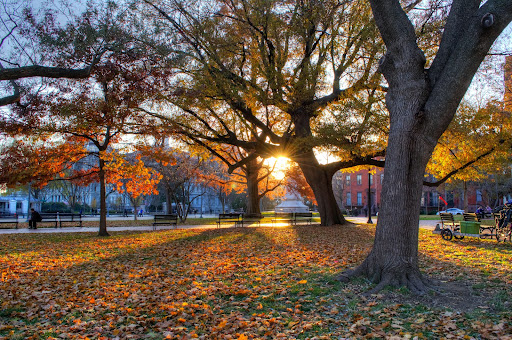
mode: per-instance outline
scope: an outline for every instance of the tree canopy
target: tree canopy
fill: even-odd
[[[333,198],[331,187],[333,174],[340,168],[373,162],[372,157],[384,153],[371,139],[371,134],[379,130],[382,121],[361,110],[368,110],[380,100],[376,91],[382,90],[377,71],[377,59],[383,47],[379,43],[368,5],[365,1],[340,2],[336,1],[268,2],[243,0],[239,1],[218,1],[209,6],[195,6],[181,1],[145,2],[159,16],[158,32],[144,33],[151,36],[173,37],[167,57],[172,57],[176,74],[163,98],[174,111],[165,117],[160,111],[152,114],[174,125],[180,132],[197,140],[243,147],[249,154],[230,168],[234,169],[257,157],[286,156],[299,164],[316,196],[323,224],[343,223],[343,218]],[[361,105],[360,119],[353,117],[343,128],[325,124],[334,120],[335,107],[328,114],[326,109],[334,103],[352,102],[353,108]],[[342,148],[344,160],[331,164],[320,164],[315,155],[315,149],[332,146]],[[249,130],[250,134],[241,134],[242,127]],[[367,99],[371,104],[362,104]]]

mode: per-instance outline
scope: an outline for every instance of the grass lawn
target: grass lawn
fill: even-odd
[[[0,234],[0,339],[183,339],[194,338],[217,339],[337,339],[432,338],[481,339],[512,339],[512,245],[471,238],[455,242],[445,242],[439,236],[420,229],[420,266],[425,273],[439,281],[440,294],[435,292],[419,297],[412,296],[406,289],[390,289],[368,297],[361,295],[372,286],[362,278],[344,285],[335,279],[338,272],[362,262],[373,242],[374,226],[349,226],[340,227],[232,228],[201,230],[171,230],[152,232],[118,232],[107,238],[99,238],[92,233],[48,234]]]
[[[420,215],[420,220],[440,220],[440,219],[439,215]],[[457,218],[457,215],[453,216],[456,218]],[[462,220],[462,217],[461,218]]]

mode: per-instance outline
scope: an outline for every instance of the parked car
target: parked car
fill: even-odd
[[[461,215],[466,211],[456,208],[449,208],[449,209],[442,211],[437,212],[436,215],[439,215],[441,213],[450,213],[454,215]]]

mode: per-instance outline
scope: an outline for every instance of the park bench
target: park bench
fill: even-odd
[[[64,222],[65,223],[78,223],[77,227],[82,227],[82,216],[81,214],[69,213],[57,213],[57,215],[59,223],[59,227],[62,228]]]
[[[312,213],[310,212],[276,212],[272,220],[272,224],[277,223],[289,223],[293,225],[297,225],[299,223],[305,222],[310,225],[311,225],[312,221]]]
[[[178,216],[175,214],[156,214],[158,215],[154,215],[153,230],[156,230],[156,226],[159,225],[173,225],[175,229],[176,227],[177,229]]]
[[[453,215],[450,213],[440,213],[440,217],[442,225],[442,229],[444,229],[448,228],[453,229],[460,226],[455,222],[454,219]]]
[[[216,222],[218,229],[222,223],[233,223],[236,228],[241,221],[240,216],[242,216],[238,213],[223,213],[219,214],[218,219]]]
[[[43,223],[48,223],[53,224],[54,228],[57,228],[58,226],[58,214],[56,213],[40,213],[41,219],[41,221],[37,222],[37,226],[41,226],[39,225]]]
[[[275,212],[273,217],[272,220],[272,224],[274,227],[274,223],[292,223],[293,225],[294,217],[294,213],[292,212]]]
[[[54,228],[60,227],[61,229],[65,223],[70,223],[77,224],[76,227],[82,227],[82,215],[73,213],[62,213],[56,212],[58,213],[40,213],[41,221],[37,222],[38,227],[42,223],[54,224],[53,225]]]
[[[466,221],[480,222],[480,217],[475,213],[463,213],[463,220]]]
[[[238,223],[239,226],[244,227],[244,224],[252,224],[256,223],[260,228],[261,224],[261,220],[262,218],[261,214],[255,215],[257,214],[253,214],[249,215],[242,215],[242,217],[240,221]]]
[[[312,221],[312,216],[314,215],[310,212],[296,212],[295,214],[294,212],[294,217],[292,223],[292,224],[296,225],[301,222],[306,222],[306,224],[311,225]]]
[[[18,215],[16,214],[11,214],[13,215],[7,214],[4,214],[0,215],[0,224],[9,224],[14,225],[17,230],[18,228]]]

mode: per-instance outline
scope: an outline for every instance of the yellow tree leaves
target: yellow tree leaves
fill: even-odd
[[[437,179],[441,179],[450,174],[454,173],[448,181],[459,180],[476,180],[485,178],[490,174],[503,170],[503,165],[509,162],[510,149],[512,138],[510,134],[512,121],[510,113],[503,111],[499,103],[490,103],[484,108],[476,109],[468,105],[462,105],[448,129],[442,136],[427,167],[427,173],[434,175]]]

